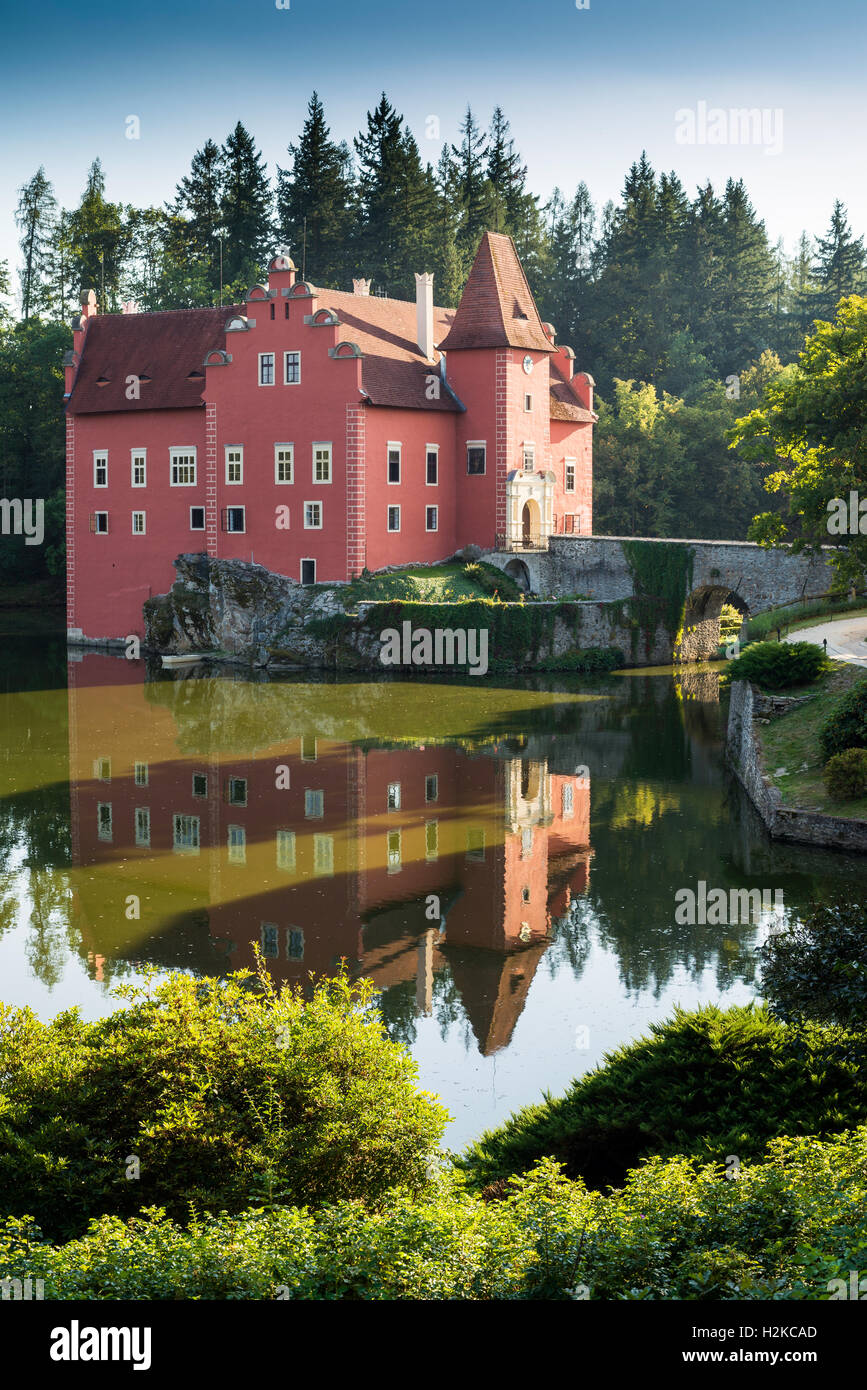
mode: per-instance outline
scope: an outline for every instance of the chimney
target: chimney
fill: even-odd
[[[434,351],[433,276],[430,272],[415,275],[417,302],[417,340],[419,348],[424,358],[429,361],[433,359]]]
[[[362,296],[369,296],[371,280],[359,278],[353,278],[353,290],[354,294]]]

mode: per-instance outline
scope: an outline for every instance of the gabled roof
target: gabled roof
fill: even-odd
[[[556,350],[544,331],[537,307],[522,267],[512,237],[487,231],[483,236],[447,338],[438,345],[445,351],[508,346],[551,353]]]
[[[225,346],[224,327],[228,318],[239,311],[237,305],[214,308],[96,316],[88,322],[80,365],[69,401],[70,412],[77,414],[176,408],[201,407],[204,384],[203,362],[207,351]],[[140,379],[138,399],[127,399],[127,376],[134,375]]]

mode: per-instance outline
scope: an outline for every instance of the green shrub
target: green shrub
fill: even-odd
[[[804,920],[795,920],[784,932],[772,934],[757,952],[762,968],[762,990],[773,1014],[787,1022],[801,1022],[810,1019],[858,1030],[867,1029],[867,911],[863,905],[851,902],[819,904]]]
[[[819,737],[823,760],[827,761],[831,757],[848,749],[867,747],[867,680],[862,680],[852,686],[842,698],[821,729]]]
[[[746,647],[739,656],[726,667],[722,677],[727,681],[748,680],[765,689],[776,690],[809,685],[831,667],[821,646],[805,642],[791,643],[759,642]]]
[[[581,1176],[594,1187],[620,1184],[626,1172],[647,1156],[685,1154],[707,1161],[735,1154],[743,1160],[758,1157],[768,1141],[780,1135],[829,1135],[867,1120],[867,1074],[850,1063],[853,1039],[843,1031],[808,1022],[800,1027],[785,1026],[763,1006],[736,1007],[725,1011],[709,1005],[694,1012],[677,1011],[672,1021],[651,1025],[650,1036],[628,1044],[606,1058],[602,1066],[575,1081],[565,1096],[520,1110],[497,1129],[484,1134],[460,1161],[479,1183],[488,1183],[526,1170],[539,1158],[549,1155],[564,1163],[570,1176]]]
[[[824,780],[827,793],[834,800],[852,799],[862,797],[867,793],[867,748],[853,747],[831,757],[824,768]]]
[[[94,1023],[85,1023],[74,1009],[43,1025],[30,1011],[0,1007],[0,1210],[12,1215],[35,1214],[51,1236],[78,1234],[90,1218],[106,1213],[125,1216],[155,1204],[182,1220],[190,1209],[236,1212],[263,1199],[301,1205],[351,1197],[373,1202],[395,1183],[421,1187],[448,1117],[436,1100],[415,1089],[416,1067],[407,1054],[384,1036],[380,1016],[370,1009],[372,984],[351,985],[343,977],[320,984],[309,1002],[288,987],[275,991],[259,962],[258,979],[243,971],[223,981],[200,981],[177,974],[159,986],[121,988],[130,1006]],[[140,1179],[126,1176],[133,1157],[140,1163]]]
[[[0,1278],[43,1278],[46,1299],[82,1299],[509,1300],[589,1298],[595,1300],[827,1300],[830,1281],[865,1269],[864,1210],[867,1200],[867,1128],[828,1143],[810,1139],[776,1141],[760,1164],[743,1164],[736,1181],[725,1181],[720,1165],[698,1166],[687,1158],[653,1159],[630,1175],[622,1190],[608,1198],[565,1179],[555,1164],[544,1160],[529,1174],[510,1183],[502,1201],[472,1196],[453,1175],[444,1175],[422,1199],[393,1189],[374,1212],[355,1201],[316,1210],[256,1209],[235,1217],[224,1214],[194,1218],[184,1230],[157,1211],[126,1223],[111,1217],[95,1222],[84,1237],[56,1249],[44,1243],[32,1222],[0,1222]]]

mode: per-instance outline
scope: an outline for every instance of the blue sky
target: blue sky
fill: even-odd
[[[844,199],[857,233],[867,232],[867,183],[864,173],[867,8],[862,0],[749,0],[592,0],[580,11],[573,0],[290,0],[290,9],[278,9],[274,0],[214,0],[204,3],[65,4],[42,0],[0,18],[5,67],[0,97],[0,257],[18,260],[13,214],[17,188],[41,163],[65,204],[77,203],[90,160],[99,155],[107,175],[109,197],[141,205],[164,202],[208,135],[221,142],[239,117],[250,128],[273,170],[300,127],[311,90],[319,90],[334,134],[350,141],[383,88],[411,125],[425,157],[435,163],[443,139],[457,140],[457,127],[468,100],[486,125],[497,101],[504,107],[536,191],[546,196],[556,183],[569,193],[584,178],[597,205],[618,196],[627,167],[645,147],[656,169],[675,169],[690,192],[701,181],[743,176],[772,237],[784,236],[791,247],[800,230],[825,231],[835,195]],[[782,114],[782,146],[778,116],[771,116],[775,138],[752,144],[678,143],[675,112],[699,108],[754,107]],[[126,139],[126,117],[140,118],[141,139]],[[440,140],[426,138],[426,118],[439,117]]]

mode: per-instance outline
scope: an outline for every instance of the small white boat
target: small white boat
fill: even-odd
[[[178,655],[162,655],[162,663],[163,667],[173,667],[191,664],[194,664],[206,658],[206,653],[189,653]]]

